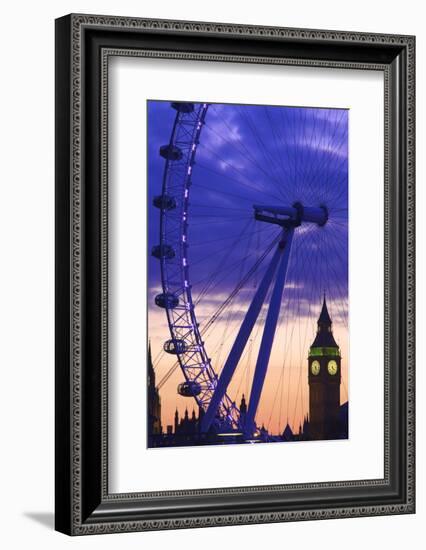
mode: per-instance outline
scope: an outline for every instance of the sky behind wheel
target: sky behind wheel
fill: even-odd
[[[296,433],[308,410],[307,355],[315,335],[324,292],[333,324],[333,332],[342,354],[342,374],[341,403],[348,399],[348,109],[210,104],[201,133],[191,177],[188,236],[189,273],[193,299],[200,330],[206,329],[203,340],[214,371],[220,374],[248,307],[267,267],[280,234],[280,227],[254,220],[253,204],[283,205],[290,206],[297,202],[327,209],[328,219],[326,225],[304,224],[295,230],[285,287],[269,365],[255,421],[273,434],[282,433],[287,422]],[[187,407],[190,414],[197,407],[194,399],[178,395],[176,388],[184,379],[180,368],[172,369],[177,358],[163,352],[163,344],[170,336],[165,312],[154,304],[155,296],[161,292],[160,263],[149,253],[159,241],[160,211],[152,206],[154,197],[161,194],[164,166],[164,160],[159,154],[160,147],[168,143],[176,114],[168,101],[148,101],[148,329],[157,381],[161,381],[162,421],[164,427],[171,424],[177,407],[181,417]],[[248,399],[267,310],[266,304],[262,309],[228,389],[228,393],[238,406],[243,395]],[[240,288],[213,323],[211,319],[236,289]]]

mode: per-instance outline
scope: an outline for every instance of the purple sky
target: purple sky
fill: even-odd
[[[189,216],[190,221],[188,239],[191,282],[195,301],[202,293],[196,316],[201,325],[222,302],[280,231],[279,227],[254,220],[252,204],[274,204],[291,205],[298,200],[307,206],[325,205],[329,211],[329,221],[323,228],[309,223],[296,230],[285,288],[277,338],[291,343],[294,355],[306,358],[311,336],[314,332],[323,292],[326,292],[334,327],[347,331],[348,281],[348,110],[338,109],[251,106],[215,104],[209,107],[196,156],[191,188]],[[170,102],[150,101],[148,107],[148,251],[159,242],[159,211],[152,207],[152,198],[161,193],[164,160],[159,155],[160,146],[168,143],[176,111],[170,107]],[[267,258],[254,278],[249,281],[210,337],[211,347],[209,351],[218,373],[221,369],[231,342],[266,265]],[[158,341],[153,337],[153,355],[159,359],[159,378],[166,371],[158,354],[160,342],[168,338],[167,328],[158,315],[166,316],[152,302],[160,287],[159,262],[148,255],[150,333],[157,333]],[[296,323],[300,326],[298,336],[289,330]],[[240,378],[249,377],[241,371]]]

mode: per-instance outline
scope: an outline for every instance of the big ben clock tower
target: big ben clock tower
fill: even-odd
[[[315,339],[310,348],[308,360],[309,402],[309,428],[310,438],[318,440],[338,438],[339,428],[340,394],[341,374],[341,359],[340,350],[333,336],[332,329],[332,321],[328,312],[326,301],[324,294],[322,309],[317,322],[317,333]]]

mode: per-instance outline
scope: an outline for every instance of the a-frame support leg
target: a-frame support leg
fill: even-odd
[[[202,419],[201,430],[204,433],[208,431],[214,418],[237,366],[261,309],[277,267],[279,260],[282,256],[282,250],[278,246],[275,252],[247,312],[220,376],[214,393],[207,410]]]
[[[281,305],[287,270],[291,249],[291,245],[294,232],[294,228],[290,228],[284,232],[282,244],[283,247],[282,254],[278,268],[275,284],[270,301],[257,361],[246,418],[245,432],[248,437],[251,437],[255,428],[255,418],[262,391],[267,370]]]

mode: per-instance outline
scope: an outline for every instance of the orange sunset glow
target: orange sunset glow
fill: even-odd
[[[316,319],[320,313],[321,297],[319,295],[317,307],[312,309],[317,313],[311,318],[305,318],[304,323],[294,322],[282,326],[275,340],[256,420],[259,425],[264,424],[267,429],[273,433],[282,433],[287,422],[296,433],[308,412],[308,352],[316,332]],[[168,336],[168,327],[163,311],[156,311],[149,318],[149,334],[157,379],[161,380],[177,360],[162,351],[164,341]],[[177,385],[183,381],[181,369],[177,369],[160,390],[162,409],[162,426],[172,425],[176,409],[180,412],[178,416],[183,417],[186,407],[191,415],[193,409],[197,410],[197,404],[192,400],[177,394]],[[235,377],[228,389],[238,405],[244,393],[247,399],[250,394],[251,383],[260,341],[260,333],[253,342],[251,358],[247,352],[238,366]],[[348,330],[338,313],[339,308],[329,303],[329,309],[333,322],[333,333],[342,353],[342,370],[341,403],[348,401]],[[230,346],[229,342],[237,329],[229,330],[228,344],[221,348],[219,338],[222,331],[218,329],[215,340],[208,340],[212,350],[220,349],[220,353],[212,355],[212,363],[216,367],[215,358],[222,362],[218,366],[222,367]],[[286,337],[293,333],[292,341],[286,344]],[[336,316],[332,315],[336,308]]]

